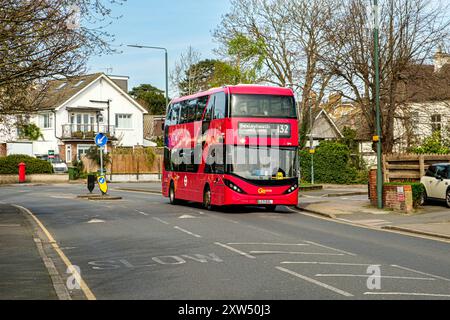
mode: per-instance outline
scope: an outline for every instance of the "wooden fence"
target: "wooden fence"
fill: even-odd
[[[429,165],[442,162],[450,162],[450,154],[446,155],[440,154],[424,154],[420,155],[416,154],[389,154],[383,156],[383,173],[385,182],[408,181],[419,181],[420,179],[425,173]]]
[[[154,151],[155,154],[153,162],[149,161],[149,156],[139,149],[134,150],[128,154],[111,152],[110,155],[111,162],[106,165],[105,167],[108,173],[115,174],[135,174],[158,173],[162,173],[162,168],[163,156],[161,151],[155,148]],[[81,160],[83,161],[85,172],[96,172],[100,167],[93,161],[83,156]]]

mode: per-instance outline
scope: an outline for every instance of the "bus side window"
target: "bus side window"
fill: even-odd
[[[204,117],[202,125],[202,133],[204,133],[209,129],[210,121],[212,120],[214,105],[215,96],[213,95],[209,97],[208,103],[206,109],[205,117]]]
[[[201,121],[204,111],[205,110],[208,98],[208,96],[204,96],[199,98],[197,104],[196,112],[195,121]]]
[[[214,113],[214,119],[220,119],[225,118],[226,114],[226,96],[224,92],[220,92],[220,93],[215,94]]]
[[[194,122],[196,117],[196,110],[198,101],[197,99],[193,99],[188,101],[188,118],[187,122]]]
[[[180,104],[180,121],[177,123],[181,124],[186,123],[188,119],[189,109],[189,107],[187,101],[182,101]]]
[[[177,103],[173,105],[171,109],[170,120],[170,125],[175,125],[179,123],[179,113],[180,105],[181,104]]]

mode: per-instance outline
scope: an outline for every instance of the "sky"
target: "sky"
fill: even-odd
[[[212,33],[221,21],[221,16],[227,13],[230,7],[228,0],[128,0],[122,5],[112,5],[113,15],[118,16],[123,15],[121,19],[114,21],[112,25],[107,27],[106,31],[115,35],[114,48],[123,53],[91,58],[88,64],[88,73],[103,72],[111,74],[129,76],[129,89],[142,83],[149,83],[165,91],[164,51],[146,49],[130,48],[125,45],[132,44],[167,47],[169,56],[169,72],[172,70],[181,53],[185,52],[190,45],[202,54],[201,58],[214,58],[213,49],[219,45],[213,41]],[[169,82],[169,94],[172,93]],[[112,67],[112,72],[106,69]]]

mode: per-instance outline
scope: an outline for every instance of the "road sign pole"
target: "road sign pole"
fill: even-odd
[[[100,175],[103,176],[103,147],[99,147],[100,151]]]

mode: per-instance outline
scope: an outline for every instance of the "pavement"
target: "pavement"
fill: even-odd
[[[292,208],[280,206],[275,213],[257,207],[237,208],[221,211],[206,211],[196,204],[171,205],[158,194],[159,184],[134,184],[110,184],[110,193],[123,199],[112,201],[91,201],[76,197],[87,192],[85,186],[73,184],[43,185],[17,185],[0,187],[0,201],[4,204],[17,204],[29,209],[31,214],[51,238],[42,238],[51,244],[45,248],[56,252],[45,251],[65,284],[71,275],[67,273],[67,265],[78,268],[83,286],[68,290],[71,299],[198,299],[202,300],[219,299],[245,300],[250,299],[278,300],[307,299],[450,299],[450,269],[449,242],[403,234],[375,228],[365,228],[337,220],[343,218],[353,219],[356,215],[338,216],[334,219],[325,218]],[[329,196],[332,192],[329,188],[302,194],[299,202],[333,201],[336,208],[344,203],[364,200],[365,195]],[[22,288],[2,290],[3,296],[9,300],[25,295]],[[41,278],[34,274],[44,271],[35,268],[18,270],[19,276]],[[23,261],[10,253],[1,256],[1,263],[7,259],[10,264],[20,265]],[[10,267],[8,272],[1,270],[0,282],[14,274],[14,268]],[[43,285],[43,291],[52,292],[48,282]],[[39,259],[30,247],[27,254]],[[353,186],[352,193],[365,191]],[[335,188],[341,194],[346,192],[341,188]],[[11,220],[8,224],[21,224]],[[58,257],[65,257],[63,264]],[[135,188],[141,191],[123,190]],[[436,210],[436,219],[440,219]]]
[[[21,213],[19,209],[10,205],[0,204],[0,300],[11,299],[41,299],[39,300],[58,299],[53,285],[52,280],[46,267],[42,256],[40,255],[38,245],[35,241],[38,239],[28,219]]]

